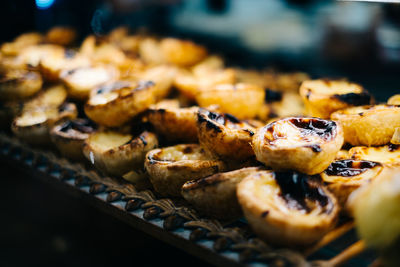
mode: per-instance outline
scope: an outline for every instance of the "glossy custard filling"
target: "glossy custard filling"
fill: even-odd
[[[96,68],[81,68],[73,70],[69,73],[67,78],[70,84],[76,84],[81,88],[91,88],[108,81],[112,78],[112,74],[107,69],[98,67]]]
[[[22,115],[16,118],[16,125],[19,126],[30,126],[40,124],[45,122],[49,119],[57,118],[57,116],[59,116],[61,112],[66,111],[70,111],[71,106],[69,105],[63,105],[57,108],[52,106],[46,107],[38,107],[35,109],[26,110],[26,111],[22,113]]]
[[[135,91],[143,90],[150,87],[155,84],[151,81],[141,81],[137,83],[132,84],[132,82],[126,81],[118,81],[113,83],[104,85],[97,89],[96,94],[90,97],[89,104],[96,105],[105,104],[114,100],[120,97],[123,97],[130,94]]]
[[[387,109],[398,108],[400,107],[399,105],[392,105],[383,104],[379,105],[367,105],[349,108],[346,109],[341,112],[339,112],[339,114],[352,115],[358,115],[362,116],[368,114],[369,112],[380,111]]]
[[[397,163],[395,164],[400,163],[400,146],[398,145],[391,144],[386,146],[374,147],[368,147],[362,146],[350,148],[349,155],[354,159],[371,161],[389,164]]]
[[[265,136],[268,143],[272,145],[283,147],[310,146],[314,151],[319,152],[320,148],[318,144],[322,141],[330,141],[336,135],[336,123],[332,121],[310,118],[291,118],[274,122],[267,126]]]
[[[316,81],[309,82],[312,88],[317,87],[319,91],[315,91],[321,94],[330,95],[333,93],[344,95],[345,94],[353,93],[358,94],[363,92],[364,91],[363,87],[357,84],[348,82],[346,81],[321,79]],[[311,89],[309,89],[313,91],[315,90]]]
[[[21,116],[16,119],[16,125],[24,127],[25,126],[30,126],[35,125],[46,122],[48,118],[47,114],[43,111],[39,110],[30,112],[24,112]]]
[[[168,147],[161,149],[161,151],[153,155],[153,160],[164,161],[168,161],[173,162],[187,160],[209,160],[203,149],[199,146],[178,145],[176,146]]]
[[[37,97],[25,103],[23,107],[25,111],[34,110],[34,109],[43,108],[44,106],[49,107],[55,107],[59,106],[66,100],[67,96],[67,92],[63,85],[56,85],[49,88],[48,88],[44,91]]]
[[[126,144],[132,140],[133,136],[129,134],[124,134],[116,132],[100,132],[102,133],[97,133],[91,136],[90,139],[90,144],[95,147],[101,151],[106,151]]]

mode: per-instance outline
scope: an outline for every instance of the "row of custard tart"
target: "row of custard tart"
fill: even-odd
[[[277,171],[267,170],[264,166],[260,166],[247,156],[238,155],[241,159],[224,160],[218,156],[219,150],[196,144],[182,144],[156,149],[157,141],[153,134],[144,131],[134,138],[129,134],[123,134],[119,132],[96,132],[84,141],[84,155],[100,170],[105,171],[112,175],[122,175],[134,166],[139,170],[143,160],[152,185],[157,192],[165,196],[182,196],[207,215],[223,219],[240,217],[242,209],[256,232],[271,242],[278,236],[285,237],[279,242],[284,245],[305,245],[315,242],[331,229],[336,222],[341,205],[344,206],[348,195],[363,183],[372,179],[382,170],[382,164],[370,161],[349,159],[333,161],[343,142],[343,134],[334,122],[311,118],[288,118],[277,122],[293,124],[288,127],[297,127],[298,134],[306,139],[304,143],[297,141],[291,143],[292,136],[285,137],[287,144],[282,140],[280,144],[273,143],[260,128],[256,135],[248,128],[240,128],[242,123],[231,117],[200,109],[197,113],[197,123],[199,132],[201,123],[205,123],[207,129],[212,131],[211,138],[215,138],[212,134],[221,135],[220,143],[222,147],[228,145],[229,149],[237,150],[240,145],[227,142],[222,138],[234,134],[227,132],[227,123],[230,131],[249,135],[252,143],[251,147],[273,146],[282,153],[290,153],[282,157],[281,166],[272,159],[273,164],[259,152],[255,151],[256,158],[267,166],[278,169]],[[319,179],[301,172],[287,171],[288,166],[296,169],[296,163],[285,164],[285,159],[292,153],[299,154],[297,162],[304,163],[300,155],[302,152],[311,171],[322,163],[316,155],[326,158],[321,176],[327,185],[323,185]],[[63,134],[70,131],[89,132],[76,121],[69,121],[53,129]],[[213,119],[208,124],[199,118],[205,114]],[[265,144],[259,144],[260,135],[264,135]],[[263,128],[274,128],[275,122]],[[238,201],[236,197],[237,184],[238,188]],[[274,129],[278,135],[283,133]],[[329,143],[338,143],[334,147]],[[137,173],[132,176],[137,179]],[[305,173],[304,166],[300,166]]]
[[[208,54],[204,47],[189,41],[170,38],[157,38],[146,35],[131,35],[122,27],[100,38],[89,35],[78,48],[71,48],[66,40],[48,39],[33,34],[22,36],[2,47],[0,57],[2,77],[0,84],[0,97],[3,101],[0,116],[5,121],[11,117],[12,132],[23,141],[39,145],[55,145],[64,156],[77,160],[84,160],[107,175],[120,176],[140,187],[151,187],[162,196],[183,197],[205,215],[223,219],[233,219],[244,215],[256,233],[268,242],[291,246],[303,246],[316,242],[335,225],[340,212],[353,213],[347,209],[347,197],[356,189],[378,176],[387,165],[399,163],[399,98],[394,96],[385,104],[375,104],[374,98],[360,85],[344,80],[311,80],[303,73],[286,74],[226,67],[221,57]]]
[[[242,122],[233,117],[200,110],[198,114],[198,135],[200,146],[217,158],[243,160],[252,153],[246,154],[249,142],[257,160],[276,172],[266,171],[268,178],[259,169],[248,168],[222,173],[185,183],[182,189],[183,196],[195,206],[209,214],[218,217],[231,216],[241,212],[226,203],[233,203],[236,188],[241,208],[255,231],[270,242],[278,242],[285,245],[305,245],[315,242],[334,226],[340,210],[344,211],[347,199],[351,192],[378,176],[385,165],[398,162],[397,145],[387,143],[396,135],[397,125],[387,125],[381,132],[381,136],[375,136],[385,146],[379,147],[352,147],[348,153],[341,151],[347,129],[343,129],[341,121],[325,120],[313,117],[293,117],[277,120],[261,128],[256,127],[254,132],[248,127],[239,126]],[[365,116],[367,122],[374,119],[384,120],[389,116],[395,116],[399,108],[394,105],[359,106],[366,114],[354,113],[355,117]],[[247,132],[247,139],[239,150],[241,137],[245,138]],[[378,154],[372,161],[366,160],[374,152]],[[355,108],[349,106],[348,110],[339,110],[345,114]],[[320,175],[317,181],[311,175]],[[158,164],[153,159],[149,165]],[[367,151],[363,156],[358,151]],[[236,137],[231,139],[232,131]],[[208,140],[203,136],[212,136]],[[292,215],[294,220],[287,220]],[[359,127],[355,124],[349,127]],[[308,184],[314,184],[314,188]],[[221,147],[221,143],[226,145]]]
[[[98,123],[110,127],[121,126],[160,100],[174,93],[184,106],[193,105],[204,107],[217,104],[222,112],[232,114],[241,119],[248,118],[266,120],[272,115],[277,116],[293,115],[302,109],[301,99],[297,92],[299,84],[310,77],[303,73],[278,73],[272,70],[246,70],[236,67],[226,67],[222,58],[207,51],[205,47],[190,41],[173,38],[160,38],[145,34],[130,34],[127,28],[118,28],[103,36],[90,35],[79,44],[75,42],[75,30],[64,27],[56,27],[45,34],[37,33],[23,34],[11,41],[0,46],[0,80],[1,118],[7,122],[18,113],[18,103],[27,101],[52,84],[59,84],[65,86],[69,100],[85,106],[85,111],[89,117]],[[126,83],[142,83],[153,82],[152,89],[140,94],[138,89],[134,94],[130,94],[128,89],[117,92],[116,88]],[[126,104],[121,100],[116,101],[117,95],[126,93],[132,96],[125,96]],[[105,113],[110,113],[111,118],[100,116]],[[104,88],[94,93],[100,87]]]

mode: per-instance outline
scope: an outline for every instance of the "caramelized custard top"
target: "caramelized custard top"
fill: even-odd
[[[325,171],[326,174],[330,175],[346,177],[350,177],[358,175],[376,166],[380,166],[382,164],[375,162],[371,161],[361,160],[346,159],[344,160],[339,160],[331,163],[330,165]]]
[[[280,195],[286,202],[290,208],[299,210],[303,210],[308,213],[312,210],[318,205],[324,213],[329,213],[333,210],[333,205],[332,201],[321,186],[319,182],[312,177],[308,176],[304,174],[292,171],[285,171],[283,172],[275,172],[275,179],[281,191]]]
[[[207,129],[212,129],[218,132],[222,132],[221,126],[223,126],[227,127],[231,129],[241,129],[246,130],[248,131],[250,135],[254,135],[254,132],[250,130],[250,129],[254,128],[245,122],[240,120],[234,116],[230,114],[226,113],[217,113],[209,111],[201,108],[197,114],[198,122],[200,123],[204,123],[205,121]]]
[[[337,124],[333,121],[316,118],[303,118],[294,117],[276,121],[266,126],[265,141],[271,145],[276,145],[292,147],[293,146],[307,146],[313,149],[313,151],[318,152],[322,149],[318,145],[321,141],[331,141],[336,135]]]

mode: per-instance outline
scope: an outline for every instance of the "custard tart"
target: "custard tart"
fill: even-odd
[[[236,72],[232,69],[227,68],[225,69],[212,69],[208,71],[200,69],[200,70],[195,69],[192,73],[191,71],[184,69],[179,70],[176,74],[174,81],[174,85],[181,94],[186,97],[190,100],[194,101],[199,93],[205,90],[211,89],[218,85],[223,84],[234,84],[236,81]]]
[[[85,67],[80,67],[73,69],[65,70],[60,73],[60,78],[68,88],[68,93],[71,98],[78,100],[85,100],[89,97],[90,91],[108,82],[118,79],[119,75],[118,69],[114,67],[108,66],[87,66]]]
[[[247,167],[227,172],[222,172],[206,177],[186,182],[182,187],[182,196],[199,211],[210,217],[227,220],[232,219],[236,219],[242,216],[242,211],[237,199],[236,190],[238,184],[249,175],[261,170],[261,167]]]
[[[52,106],[38,107],[34,109],[29,109],[25,110],[18,116],[13,120],[11,127],[12,130],[15,135],[22,140],[28,143],[40,145],[48,145],[50,140],[50,131],[54,124],[58,122],[63,120],[72,119],[76,118],[78,113],[76,105],[72,103],[65,103],[58,107]]]
[[[173,82],[175,78],[176,71],[178,71],[174,67],[166,65],[159,65],[159,66],[148,68],[139,74],[137,75],[138,80],[147,81],[151,81],[154,83],[153,94],[156,101],[160,101],[169,95],[172,89]]]
[[[382,249],[393,248],[397,252],[396,242],[400,232],[399,216],[400,212],[400,199],[399,180],[400,166],[390,166],[385,168],[371,183],[361,187],[350,195],[348,202],[348,208],[352,211],[358,235],[363,239],[370,248],[381,250]],[[397,265],[397,261],[394,265],[393,266]]]
[[[355,190],[364,184],[371,182],[382,170],[384,166],[380,163],[371,161],[363,160],[346,159],[342,160],[333,161],[326,170],[320,174],[323,181],[331,192],[336,196],[341,207],[345,207],[347,200],[348,196]]]
[[[158,140],[155,134],[147,131],[143,131],[138,134],[125,133],[112,130],[105,130],[92,133],[84,142],[83,149],[83,153],[88,160],[99,170],[108,175],[117,176],[121,176],[135,169],[141,168],[144,162],[146,153],[158,146]]]
[[[89,99],[84,106],[85,114],[91,119],[97,123],[109,127],[116,127],[124,124],[146,110],[153,104],[155,103],[154,90],[155,84],[151,81],[138,81],[119,80],[101,86],[92,91]]]
[[[39,65],[39,69],[41,73],[46,80],[50,82],[56,82],[60,80],[60,76],[63,71],[75,69],[82,67],[88,67],[92,64],[89,58],[82,55],[71,49],[65,49],[64,53],[55,54],[44,58],[40,61]]]
[[[203,60],[208,54],[206,48],[191,41],[186,40],[182,40],[174,38],[163,38],[160,43],[160,49],[164,57],[168,62],[179,66],[186,67],[191,66]]]
[[[146,37],[141,40],[139,44],[138,51],[140,58],[147,64],[153,66],[167,63],[167,61],[161,49],[159,40],[153,37]]]
[[[84,141],[89,137],[89,135],[97,130],[97,127],[94,123],[87,119],[79,118],[75,118],[77,119],[68,120],[58,123],[51,129],[50,134],[51,140],[55,145],[61,154],[66,157],[73,160],[85,160],[82,149]]]
[[[377,146],[384,145],[389,143],[397,127],[400,127],[400,106],[394,105],[380,104],[378,105],[372,105],[348,108],[334,112],[331,116],[332,119],[341,123],[343,127],[345,143],[346,142],[354,146],[366,145],[364,146]]]
[[[43,40],[43,35],[37,32],[32,32],[28,33],[25,33],[18,36],[11,42],[7,42],[2,44],[0,50],[0,52],[6,56],[15,56],[19,54],[23,49],[27,47],[36,45],[42,42]]]
[[[329,190],[312,177],[299,173],[291,171],[280,172],[266,171],[260,171],[251,174],[238,184],[237,192],[237,196],[245,217],[254,232],[261,238],[269,243],[282,246],[295,247],[302,247],[311,245],[317,242],[329,231],[335,226],[338,218],[339,210],[339,206],[335,197]]]
[[[245,121],[242,121],[229,114],[218,113],[209,111],[204,109],[200,109],[197,114],[198,139],[200,144],[208,153],[217,157],[235,160],[244,160],[254,156],[254,152],[250,144],[257,128]]]
[[[56,56],[56,57],[61,56],[65,53],[64,47],[56,45],[50,44],[41,44],[37,45],[31,46],[25,48],[21,50],[17,57],[17,61],[21,64],[32,70],[38,70],[41,61],[46,58]]]
[[[156,192],[164,196],[170,196],[181,197],[181,187],[185,182],[209,176],[218,172],[226,170],[226,165],[223,161],[213,158],[206,154],[204,150],[197,144],[181,144],[173,146],[167,147],[152,150],[146,154],[145,167],[149,175],[152,184]]]
[[[388,99],[387,104],[390,105],[400,105],[400,94],[396,94],[392,96]]]
[[[42,88],[43,82],[41,75],[37,72],[33,71],[21,70],[13,70],[5,73],[0,73],[0,100],[5,101],[14,101],[27,99],[35,94]]]
[[[221,112],[231,114],[240,119],[254,119],[257,115],[264,102],[265,92],[263,88],[255,85],[240,83],[238,84],[221,84],[205,90],[200,90],[196,96],[196,100],[199,106],[206,108],[213,105],[218,105]]]
[[[182,108],[177,107],[157,108],[150,107],[147,112],[147,117],[148,121],[152,124],[156,132],[160,135],[164,137],[169,141],[179,141],[185,143],[194,143],[198,141],[197,132],[197,113],[200,108],[193,106],[192,107]]]
[[[362,87],[361,85],[343,80],[336,80],[321,79],[317,80],[308,80],[303,82],[300,88],[300,94],[304,102],[306,111],[308,115],[325,119],[329,119],[331,114],[335,111],[350,107],[373,104],[374,100],[371,94]]]
[[[258,130],[252,140],[252,147],[256,156],[257,160],[276,170],[294,170],[311,175],[320,173],[325,170],[334,159],[336,155],[343,145],[343,131],[341,125],[334,121],[326,120],[310,117],[290,117],[277,120]]]

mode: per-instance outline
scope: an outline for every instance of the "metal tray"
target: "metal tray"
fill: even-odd
[[[343,219],[336,229],[326,235],[318,244],[303,251],[298,251],[282,248],[275,248],[258,239],[252,232],[244,218],[236,221],[224,222],[203,217],[191,207],[181,199],[160,198],[151,190],[138,191],[134,186],[121,179],[102,176],[89,166],[85,166],[80,163],[71,162],[61,157],[54,151],[31,147],[4,133],[0,133],[0,159],[10,164],[17,165],[32,177],[42,180],[71,193],[80,195],[82,199],[102,211],[121,220],[131,226],[190,254],[217,266],[332,266],[341,264],[347,266],[369,266],[376,258],[374,253],[365,249],[363,241],[358,240],[351,220]]]

